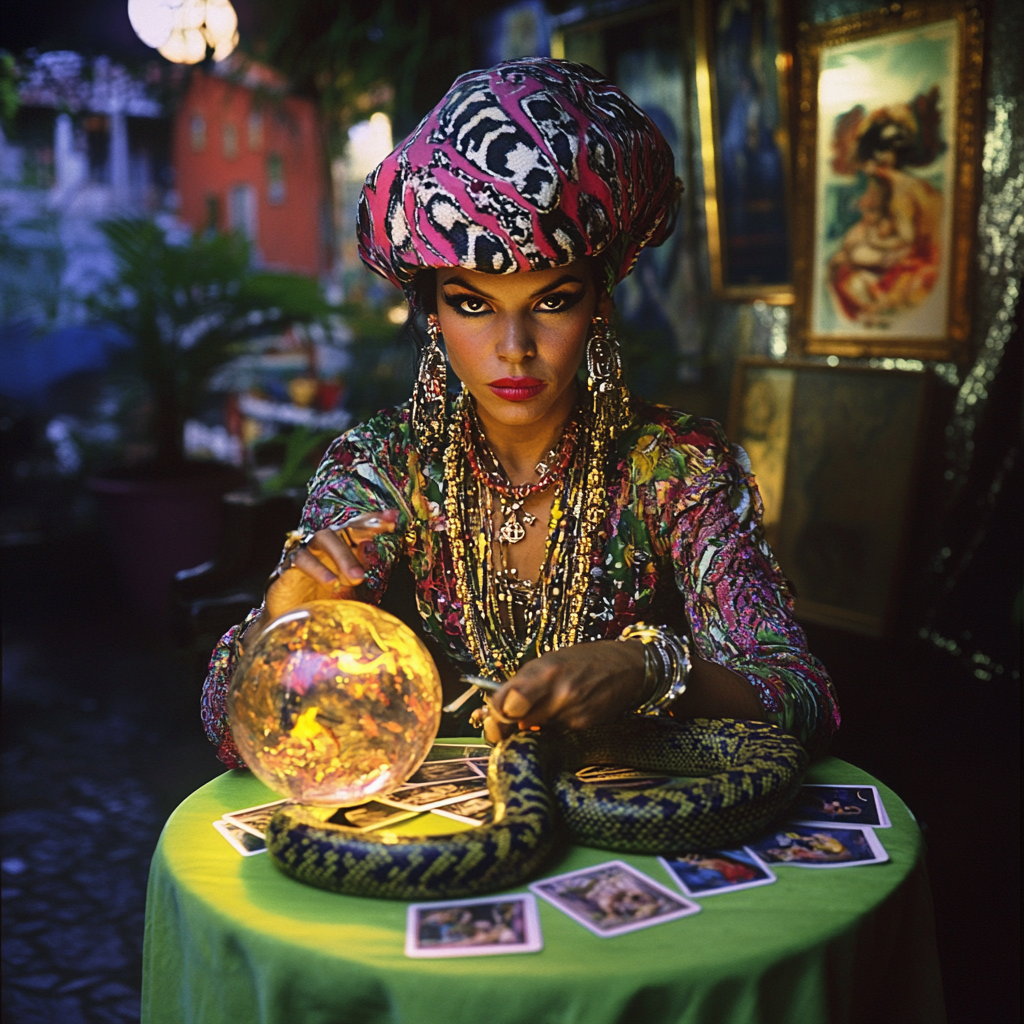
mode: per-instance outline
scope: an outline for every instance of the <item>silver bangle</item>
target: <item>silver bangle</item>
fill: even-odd
[[[666,713],[669,706],[685,692],[691,664],[687,641],[667,627],[636,623],[625,628],[618,639],[623,641],[637,639],[643,643],[645,659],[645,687],[651,680],[651,673],[657,677],[657,683],[652,694],[636,713],[646,715],[660,715]]]

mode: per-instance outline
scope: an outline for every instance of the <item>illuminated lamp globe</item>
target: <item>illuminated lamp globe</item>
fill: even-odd
[[[185,64],[197,64],[206,58],[206,41],[201,31],[197,28],[175,28],[165,43],[157,48],[157,52],[171,62]]]
[[[397,618],[368,603],[322,599],[299,607],[275,619],[245,651],[228,691],[227,708],[232,735],[246,765],[273,791],[302,803],[350,805],[387,795],[401,785],[423,762],[440,724],[442,693],[437,667],[419,638]]]
[[[152,48],[163,46],[168,40],[176,24],[175,12],[171,4],[156,0],[128,0],[128,14],[130,22],[135,32],[146,45]]]

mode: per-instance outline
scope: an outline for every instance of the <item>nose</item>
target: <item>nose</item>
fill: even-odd
[[[522,318],[511,316],[506,318],[502,326],[496,349],[499,359],[511,365],[518,365],[536,356],[537,350],[529,324]]]

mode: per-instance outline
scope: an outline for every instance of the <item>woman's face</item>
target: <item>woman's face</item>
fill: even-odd
[[[611,301],[603,292],[598,296],[591,262],[578,261],[550,270],[494,275],[452,267],[437,271],[437,307],[447,352],[452,368],[476,400],[477,409],[486,428],[558,428],[568,416],[575,399],[574,381],[593,316],[611,316]]]

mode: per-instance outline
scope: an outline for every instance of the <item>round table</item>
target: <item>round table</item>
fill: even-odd
[[[811,766],[806,782],[877,784],[893,824],[877,833],[892,860],[884,864],[821,871],[778,866],[776,884],[699,899],[702,913],[612,938],[597,937],[544,901],[538,901],[545,949],[537,954],[411,960],[403,954],[407,904],[333,894],[303,885],[280,874],[266,854],[242,858],[210,825],[224,813],[271,800],[275,796],[247,771],[228,771],[194,793],[177,808],[164,828],[152,861],[146,913],[142,1024],[434,1024],[611,1024],[615,1022],[722,1024],[813,1024],[817,1022],[941,1024],[945,1019],[921,833],[903,801],[865,772],[833,757]],[[621,858],[674,890],[658,859],[575,847],[545,870],[550,875]],[[431,814],[405,824],[410,831],[452,832],[454,822]]]

